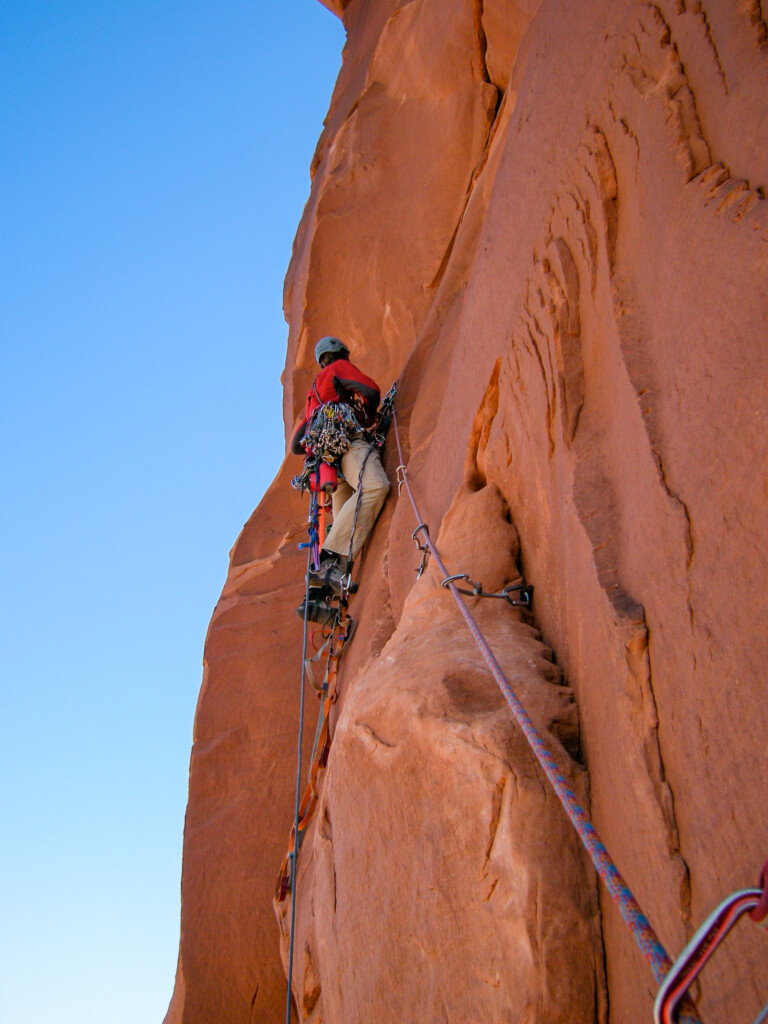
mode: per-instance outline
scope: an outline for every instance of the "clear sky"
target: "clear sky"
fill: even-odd
[[[0,418],[1,640],[0,693],[0,1023],[7,1024],[161,1024],[171,995],[178,947],[181,852],[192,726],[206,627],[226,574],[228,552],[282,460],[281,383],[287,329],[281,314],[282,286],[292,242],[310,188],[308,169],[340,63],[344,35],[341,23],[315,0],[6,0],[0,6]]]

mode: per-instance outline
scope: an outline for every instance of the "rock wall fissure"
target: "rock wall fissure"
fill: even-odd
[[[691,11],[700,21],[703,29],[703,33],[709,47],[713,55],[719,76],[723,86],[726,95],[730,92],[724,68],[721,61],[720,56],[713,34],[709,18],[703,3],[701,0],[697,0],[693,3]]]
[[[479,62],[483,79],[486,82],[490,84],[491,80],[487,64],[487,54],[488,44],[486,34],[483,26],[484,0],[473,0],[473,13],[478,50]]]
[[[456,242],[476,185],[486,165],[491,145],[499,118],[500,104],[497,102],[493,118],[490,122],[482,155],[471,175],[456,224],[436,273],[429,285],[430,289],[438,290],[447,270]]]
[[[691,870],[681,850],[680,837],[676,814],[674,793],[667,777],[659,732],[658,724],[651,733],[655,747],[655,759],[657,759],[659,784],[657,796],[661,813],[669,820],[668,838],[669,842],[669,853],[677,859],[681,870],[680,885],[678,896],[681,917],[689,938],[693,929],[691,925]],[[652,649],[652,638],[649,634],[648,643],[648,661],[647,684],[654,715],[658,723],[659,715],[654,685],[654,679]],[[664,800],[664,793],[668,799]]]
[[[254,992],[250,1002],[250,1009],[249,1024],[254,1024],[255,1020],[254,1014],[257,1012],[256,1003],[261,983],[261,979],[263,972],[260,972],[258,981]]]

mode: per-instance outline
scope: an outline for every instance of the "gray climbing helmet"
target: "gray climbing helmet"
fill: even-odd
[[[339,339],[332,336],[325,336],[316,344],[315,351],[315,359],[319,365],[322,356],[326,354],[341,355],[345,357],[349,356],[349,348]]]

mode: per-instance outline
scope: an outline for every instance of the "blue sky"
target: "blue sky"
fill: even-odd
[[[160,1024],[170,999],[177,953],[181,851],[189,753],[205,631],[226,574],[228,550],[282,461],[281,382],[287,330],[281,313],[282,282],[309,185],[308,169],[340,64],[344,28],[317,0],[263,3],[228,0],[8,0],[0,8],[0,388],[0,478],[3,486],[0,609],[2,743],[0,747],[0,1020],[4,1024]]]

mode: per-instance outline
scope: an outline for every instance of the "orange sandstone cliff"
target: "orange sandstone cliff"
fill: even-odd
[[[768,208],[768,25],[759,0],[327,0],[348,31],[343,64],[311,169],[312,185],[286,281],[285,426],[289,435],[313,375],[313,343],[328,332],[348,340],[358,363],[385,387],[399,378],[398,407],[412,486],[448,566],[494,588],[523,576],[536,587],[532,615],[493,601],[470,600],[495,652],[666,947],[675,955],[711,907],[730,891],[753,883],[768,849],[766,802],[768,535]],[[394,487],[360,564],[360,589],[350,607],[359,627],[342,664],[332,746],[319,805],[299,858],[294,992],[300,1019],[315,1022],[550,1022],[627,1024],[650,1020],[654,981],[546,782],[432,564],[417,582],[412,509]],[[301,625],[294,612],[303,592],[305,505],[288,483],[299,462],[290,455],[232,549],[230,573],[210,626],[194,733],[185,834],[179,966],[166,1024],[251,1024],[284,1019],[288,908],[271,902],[293,815]],[[748,922],[705,972],[698,999],[704,1021],[752,1020],[766,993],[767,938]],[[310,697],[304,749],[311,745],[315,704]],[[398,461],[391,437],[385,460],[392,481]]]

